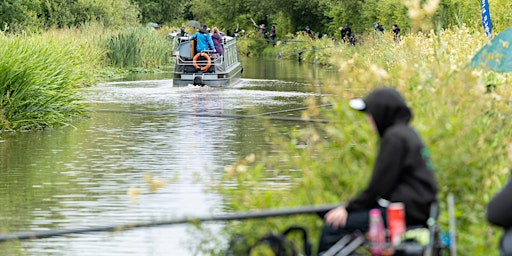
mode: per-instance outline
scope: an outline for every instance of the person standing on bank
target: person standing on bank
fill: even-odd
[[[375,30],[376,31],[383,33],[384,33],[384,29],[382,25],[376,22],[375,21],[372,25],[372,26]]]
[[[260,24],[260,26],[258,27],[263,38],[266,40],[268,39],[267,30],[266,25],[264,24]]]
[[[400,40],[400,29],[397,24],[393,24],[392,29],[393,35],[394,33],[394,38],[395,42],[399,42]]]
[[[306,26],[305,29],[306,35],[311,36],[309,37],[313,37],[313,35],[312,31],[309,26]]]
[[[349,39],[352,33],[351,29],[347,23],[345,26],[346,27],[341,27],[339,28],[340,32],[341,39],[342,39],[344,43],[348,43],[349,41]]]
[[[222,37],[219,32],[217,27],[213,28],[213,33],[211,36],[214,46],[215,50],[215,54],[216,53],[220,55],[224,54],[223,53],[222,38]]]
[[[215,47],[212,40],[211,36],[207,31],[207,26],[203,24],[203,27],[199,30],[192,36],[188,39],[191,40],[197,39],[196,48],[197,52],[199,53],[203,51],[210,50],[215,50]]]
[[[500,240],[500,256],[508,256],[512,255],[512,214],[511,216],[512,208],[512,168],[511,173],[507,182],[500,192],[495,194],[487,206],[486,213],[486,217],[488,221],[492,224],[497,226],[503,228],[503,234]],[[508,156],[510,162],[512,165],[512,147],[510,147]]]
[[[417,132],[409,124],[412,117],[412,112],[398,91],[389,87],[382,87],[374,90],[363,99],[354,99],[348,104],[354,109],[364,112],[371,127],[379,136],[379,148],[369,183],[365,189],[345,206],[339,206],[327,212],[324,216],[324,222],[318,248],[319,255],[326,251],[345,235],[358,230],[364,232],[368,231],[369,221],[369,209],[378,208],[386,221],[386,208],[389,203],[400,202],[404,204],[406,225],[425,225],[429,216],[431,203],[436,202],[437,185],[428,151]]]
[[[276,44],[276,40],[275,42],[276,36],[276,29],[275,25],[272,25],[270,32],[270,36],[272,43],[273,46],[277,45]]]

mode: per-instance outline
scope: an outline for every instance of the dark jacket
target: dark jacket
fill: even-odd
[[[512,200],[511,202],[512,194],[512,173],[509,180],[500,192],[496,193],[487,206],[486,217],[489,222],[495,225],[502,227],[506,229],[512,227]]]
[[[486,211],[486,217],[489,222],[493,224],[504,228],[504,232],[500,240],[500,256],[507,256],[512,255],[512,217],[510,213],[512,212],[512,202],[510,199],[512,196],[512,172],[507,183],[503,188],[503,189],[496,194],[494,196],[488,204]]]
[[[350,37],[352,33],[351,29],[350,27],[346,27],[341,29],[341,39],[345,40],[345,39]]]
[[[393,28],[392,30],[394,34],[395,37],[400,36],[400,28],[396,27],[397,28]]]
[[[219,33],[213,33],[213,35],[211,36],[215,49],[216,53],[220,54],[221,55],[223,54],[222,37]]]
[[[380,144],[378,154],[373,168],[373,172],[368,186],[356,197],[349,202],[346,208],[349,212],[354,210],[367,209],[377,206],[377,201],[382,198],[394,202],[401,202],[405,204],[406,225],[424,225],[429,216],[430,204],[436,200],[437,186],[428,152],[417,132],[408,125],[412,117],[411,111],[399,93],[391,88],[379,88],[370,93],[364,100],[366,107],[365,111],[373,117],[380,137]]]
[[[276,29],[273,27],[272,27],[270,32],[270,36],[271,38],[275,38],[276,36]]]

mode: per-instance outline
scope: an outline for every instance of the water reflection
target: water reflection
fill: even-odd
[[[309,91],[306,77],[298,81],[264,80],[256,78],[246,78],[234,88],[224,89],[188,87],[173,87],[171,80],[166,79],[104,83],[85,90],[86,102],[90,107],[89,118],[78,121],[69,127],[4,136],[0,142],[0,205],[1,231],[20,232],[113,225],[221,213],[223,209],[220,196],[205,192],[211,178],[220,175],[225,165],[251,153],[270,149],[265,139],[266,130],[257,119],[241,118],[247,115],[302,107],[304,99],[314,94]],[[91,233],[21,242],[19,247],[12,244],[0,244],[0,250],[25,255],[194,255],[185,245],[191,240],[189,227],[182,225],[139,229],[113,233]],[[148,174],[163,181],[167,185],[151,192],[144,176]],[[283,132],[301,123],[276,121],[272,124]],[[133,204],[128,193],[131,187],[141,191]],[[283,115],[299,116],[298,112]]]
[[[257,59],[253,58],[240,58],[244,68],[243,77],[247,79],[259,79],[263,78],[266,80],[277,80],[281,82],[285,81],[298,84],[317,86],[321,86],[324,82],[333,78],[337,74],[331,70],[326,70],[326,68],[304,63],[300,63],[269,58],[261,58]]]

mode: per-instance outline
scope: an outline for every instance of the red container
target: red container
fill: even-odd
[[[391,203],[388,207],[386,211],[387,217],[388,231],[390,244],[393,246],[398,246],[401,242],[402,237],[406,231],[405,214],[405,208],[403,203]]]

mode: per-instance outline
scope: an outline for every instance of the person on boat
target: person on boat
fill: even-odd
[[[180,37],[184,37],[186,34],[185,28],[182,24],[182,26],[180,30]]]
[[[404,204],[406,225],[411,226],[420,225],[425,226],[430,213],[430,206],[437,201],[437,185],[428,151],[417,132],[409,124],[412,117],[412,112],[399,92],[390,87],[381,87],[372,91],[363,99],[354,99],[349,102],[351,108],[364,112],[371,127],[379,136],[379,149],[373,167],[373,171],[367,187],[345,205],[334,208],[323,215],[324,221],[318,248],[319,255],[326,251],[345,235],[356,231],[367,232],[369,225],[369,210],[376,208],[380,210],[386,222],[386,206],[393,202],[400,202]]]
[[[219,32],[217,27],[213,28],[212,40],[215,48],[215,53],[221,55],[223,54],[222,37]]]
[[[503,234],[501,237],[499,246],[500,248],[500,255],[512,255],[512,217],[510,214],[512,211],[512,200],[509,199],[512,198],[512,168],[510,174],[508,181],[500,191],[496,193],[487,205],[486,213],[486,217],[488,222],[499,227],[503,228]],[[509,150],[508,157],[511,164],[512,164],[512,146]]]
[[[202,28],[197,31],[194,35],[189,38],[189,40],[196,40],[196,49],[198,53],[203,51],[210,50],[215,50],[215,47],[211,36],[207,31],[207,27],[205,24]]]

